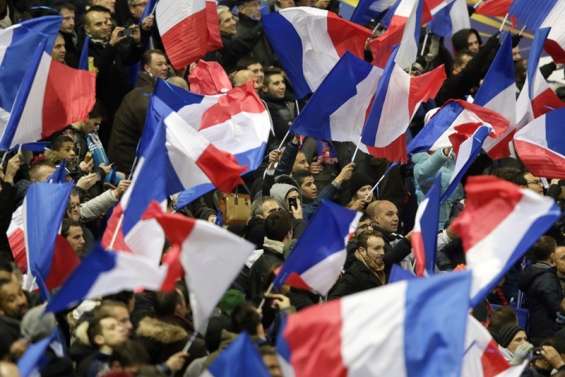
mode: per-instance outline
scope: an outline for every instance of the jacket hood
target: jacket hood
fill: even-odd
[[[300,190],[296,187],[292,185],[284,183],[275,183],[270,190],[270,196],[277,200],[284,208],[288,210],[288,203],[286,199],[290,191],[295,190],[300,194]]]
[[[179,342],[188,339],[188,334],[182,327],[162,321],[158,319],[149,317],[145,317],[140,322],[136,332],[137,336],[151,339],[161,343],[168,344]]]
[[[519,278],[519,288],[523,291],[529,287],[537,277],[545,273],[555,273],[555,268],[550,266],[546,264],[535,263],[524,270],[520,273]]]

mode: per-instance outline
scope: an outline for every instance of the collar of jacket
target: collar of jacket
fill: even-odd
[[[263,246],[264,248],[268,248],[273,250],[280,254],[284,254],[284,249],[285,245],[283,242],[275,240],[270,239],[266,237],[264,239]]]

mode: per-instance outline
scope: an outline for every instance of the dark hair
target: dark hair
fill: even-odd
[[[557,244],[554,238],[550,236],[542,236],[530,249],[527,253],[527,257],[533,261],[536,262],[540,261],[544,261],[550,258],[551,254],[556,250]]]
[[[513,309],[509,306],[503,306],[493,311],[491,316],[490,323],[488,327],[489,331],[495,331],[495,332],[501,328],[506,325],[518,325],[518,320],[516,314]]]
[[[148,65],[151,63],[152,55],[155,54],[161,55],[166,57],[165,53],[162,50],[158,49],[150,49],[146,51],[145,51],[142,57],[142,64],[144,65]]]
[[[285,74],[283,70],[279,68],[274,67],[271,67],[264,69],[264,83],[266,87],[270,82],[271,81],[270,77],[274,75],[282,75],[284,79],[285,75]]]
[[[104,297],[103,305],[104,304],[108,302],[113,303],[118,303],[123,304],[127,307],[132,299],[134,298],[134,293],[131,291],[122,291],[115,294],[109,295]]]
[[[378,237],[384,240],[384,237],[382,233],[378,231],[374,230],[369,230],[362,232],[357,238],[357,248],[362,247],[366,249],[368,246],[368,241],[370,237]]]
[[[234,308],[231,316],[232,322],[232,328],[235,332],[239,333],[245,331],[251,335],[257,335],[257,328],[261,321],[261,317],[257,311],[257,309],[254,305],[249,302],[245,302],[240,304]]]
[[[170,292],[156,292],[155,306],[154,304],[155,314],[158,316],[170,316],[174,315],[176,307],[179,301],[179,293],[175,290]]]
[[[261,213],[263,204],[267,202],[272,201],[277,202],[275,201],[277,200],[270,196],[261,196],[253,201],[252,204],[252,217],[256,217]]]
[[[96,12],[106,13],[111,15],[111,11],[105,7],[98,5],[92,5],[86,10],[83,16],[83,24],[86,25],[89,14]]]
[[[87,331],[88,340],[93,347],[98,348],[94,340],[97,335],[101,335],[102,333],[102,328],[101,321],[107,318],[112,318],[111,316],[107,315],[95,315],[94,317],[89,323]]]
[[[74,141],[72,137],[65,135],[57,135],[53,140],[51,144],[51,148],[56,151],[60,149],[63,145],[64,143],[68,143],[69,142],[74,144]]]
[[[150,364],[151,360],[149,355],[147,351],[143,345],[136,341],[132,340],[128,340],[126,343],[117,348],[112,353],[110,357],[110,365],[113,362],[118,362],[121,367],[131,367],[145,365]]]
[[[105,317],[109,316],[112,317],[112,309],[116,307],[121,307],[127,310],[127,305],[124,303],[119,301],[109,300],[104,300],[101,305],[98,306],[95,310],[95,316],[100,316]]]
[[[525,172],[517,169],[513,167],[500,167],[502,168],[493,169],[491,173],[494,176],[512,183],[521,186],[527,186],[527,181],[524,176]]]
[[[63,220],[61,230],[61,234],[63,237],[67,237],[69,233],[70,227],[74,226],[77,227],[81,227],[82,229],[82,226],[80,222],[72,220],[67,218]]]
[[[256,59],[251,56],[244,56],[244,57],[240,59],[237,63],[236,68],[236,70],[240,70],[247,69],[250,65],[259,64],[261,63]]]
[[[55,5],[55,10],[56,8],[59,13],[62,9],[65,9],[71,11],[76,12],[76,6],[73,4],[68,2],[64,2]]]
[[[292,218],[290,214],[286,211],[277,211],[272,213],[266,218],[265,223],[265,235],[268,239],[279,241],[283,241],[284,239],[292,229]]]
[[[13,273],[14,269],[12,263],[7,260],[3,259],[0,259],[0,271],[1,271],[9,273]]]
[[[302,186],[303,183],[305,179],[309,177],[313,177],[313,175],[309,172],[305,172],[301,171],[301,172],[294,173],[292,176],[299,186],[299,187]]]

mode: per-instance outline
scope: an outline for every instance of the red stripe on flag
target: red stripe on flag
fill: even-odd
[[[110,249],[110,246],[114,240],[111,250],[120,251],[131,252],[131,250],[125,241],[122,224],[123,220],[123,210],[120,202],[113,210],[111,215],[107,223],[105,231],[101,240],[101,245],[106,249]],[[115,240],[112,239],[116,233]]]
[[[94,74],[90,72],[69,67],[55,60],[51,60],[45,91],[43,109],[43,122],[42,137],[45,138],[73,123],[83,120],[87,118],[95,103],[96,78]]]
[[[171,213],[163,213],[162,210],[160,214],[155,216],[155,218],[159,223],[163,229],[167,238],[171,244],[177,244],[181,246],[189,236],[193,230],[196,224],[196,220],[182,215]]]
[[[408,161],[407,152],[406,142],[406,138],[405,134],[403,134],[386,147],[382,148],[375,147],[371,146],[367,146],[369,153],[373,156],[379,158],[384,158],[390,161],[395,162],[405,163]]]
[[[501,17],[505,16],[508,12],[512,2],[512,0],[486,0],[476,9],[476,13],[487,16],[496,17],[498,16]]]
[[[497,112],[491,110],[472,103],[467,102],[462,100],[451,100],[445,103],[455,102],[465,109],[473,113],[478,117],[484,122],[489,124],[493,127],[494,131],[494,136],[500,135],[506,131],[509,126],[509,121]]]
[[[521,160],[529,171],[534,175],[543,177],[565,179],[565,159],[557,154],[546,148],[541,147],[523,140],[515,139],[514,143],[516,151]]]
[[[188,80],[190,84],[190,90],[193,92],[204,95],[215,95],[232,89],[232,85],[227,74],[219,63],[214,61],[208,62],[201,59],[190,73]]]
[[[164,34],[161,37],[166,50],[167,55],[175,69],[182,69],[191,63],[204,56],[208,50],[208,30],[206,10],[205,9],[191,15],[175,25]]]
[[[551,39],[547,39],[544,43],[544,49],[551,55],[553,59],[556,64],[565,64],[565,50],[561,47],[559,43]]]
[[[180,261],[181,245],[177,244],[173,244],[166,253],[163,258],[163,264],[166,264],[168,267],[166,276],[161,286],[161,290],[167,292],[174,290],[176,282],[184,276],[184,270]]]
[[[493,160],[501,159],[511,157],[510,147],[510,143],[512,142],[514,135],[517,132],[514,130],[502,139],[494,146],[489,150],[487,152],[488,156]]]
[[[27,271],[27,259],[26,254],[25,235],[23,229],[19,228],[9,235],[8,240],[12,253],[15,262],[20,271],[24,273]]]
[[[433,70],[419,76],[414,76],[410,78],[409,99],[409,115],[412,117],[413,112],[417,110],[417,104],[432,99],[436,96],[447,76],[443,64]]]
[[[461,237],[465,251],[469,250],[488,235],[507,217],[513,212],[516,206],[522,198],[522,194],[518,186],[498,178],[491,176],[474,176],[468,178],[465,188],[466,198],[464,211],[453,221],[452,229]]]
[[[243,182],[240,176],[246,169],[246,168],[240,165],[232,154],[220,150],[211,144],[209,144],[200,156],[196,162],[197,165],[211,181],[214,186],[221,191],[226,192],[230,192],[237,186]]]
[[[56,238],[55,242],[54,251],[49,272],[46,279],[46,285],[49,290],[57,288],[63,284],[68,277],[80,263],[80,260],[68,242],[60,233]]]
[[[411,236],[411,243],[414,254],[416,264],[415,267],[415,272],[417,276],[422,277],[424,276],[426,258],[424,242],[421,232],[413,232]]]
[[[291,351],[291,364],[294,368],[297,377],[347,377],[347,370],[341,352],[343,346],[341,336],[342,327],[341,300],[334,300],[320,306],[316,306],[306,309],[296,316],[290,316],[283,334]],[[322,317],[325,321],[319,321]]]
[[[328,12],[327,21],[327,32],[340,58],[348,51],[361,59],[364,59],[365,44],[367,40],[372,34],[370,30],[361,26],[343,19],[332,12]]]
[[[221,37],[219,28],[219,24],[220,24],[217,12],[217,5],[215,1],[207,0],[205,6],[208,36],[207,51],[214,51],[223,48],[223,43]]]
[[[533,98],[531,102],[534,115],[534,119],[552,110],[560,108],[565,107],[565,102],[561,101],[558,96],[554,93],[552,89],[548,88],[534,98]]]
[[[491,340],[484,351],[481,358],[481,362],[483,367],[483,377],[494,377],[507,369],[511,367],[510,366],[502,354],[499,350],[497,345],[495,341]]]
[[[395,46],[399,44],[402,38],[403,32],[403,27],[398,27],[394,28],[389,26],[389,29],[383,34],[377,38],[369,42],[369,47],[371,51],[373,58],[372,63],[377,66],[384,69],[389,58],[392,53]]]

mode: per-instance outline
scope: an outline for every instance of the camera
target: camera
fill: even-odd
[[[132,31],[132,29],[128,27],[124,30],[118,33],[118,36],[121,37],[131,37]]]

